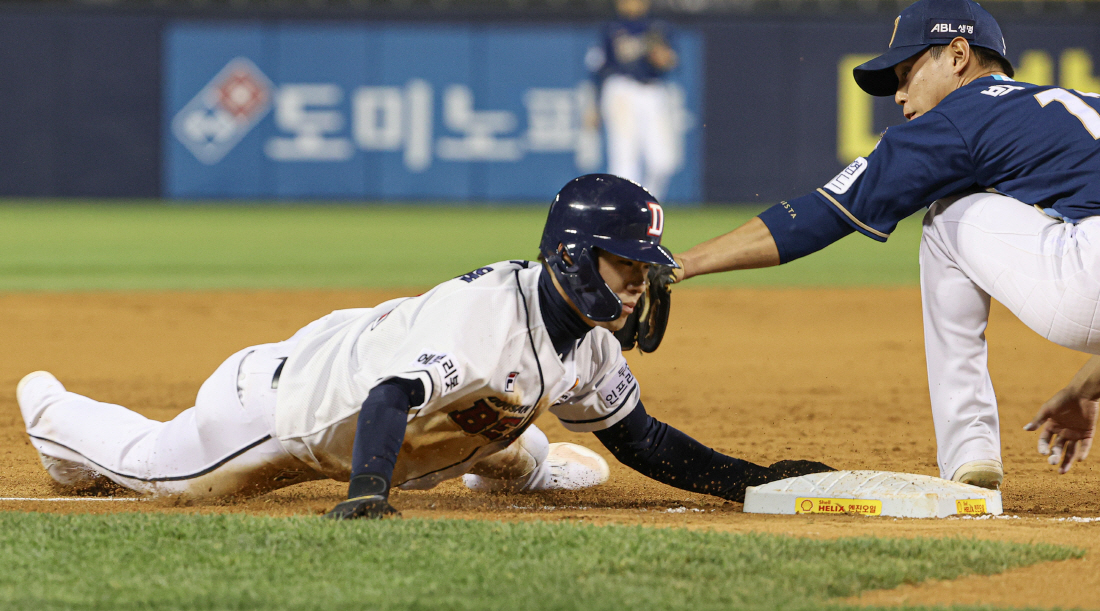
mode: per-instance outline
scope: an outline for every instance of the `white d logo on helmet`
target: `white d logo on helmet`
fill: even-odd
[[[664,219],[662,206],[655,202],[647,202],[651,215],[651,221],[647,233],[648,235],[660,237],[663,233]]]

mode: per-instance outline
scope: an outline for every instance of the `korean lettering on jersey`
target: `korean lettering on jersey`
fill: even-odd
[[[408,26],[316,24],[236,25],[189,23],[170,25],[165,37],[163,184],[166,195],[179,198],[263,198],[424,199],[504,201],[545,201],[572,177],[605,169],[603,133],[584,119],[597,94],[583,62],[586,50],[600,41],[596,27]],[[698,202],[701,196],[701,157],[702,39],[696,32],[678,35],[680,66],[671,79],[673,124],[681,146],[679,169],[670,186],[669,201]]]

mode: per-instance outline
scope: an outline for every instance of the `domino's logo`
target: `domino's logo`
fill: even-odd
[[[207,83],[172,119],[172,133],[203,164],[214,165],[224,158],[271,109],[271,100],[274,87],[272,83],[254,63],[245,57],[238,57],[232,60]]]

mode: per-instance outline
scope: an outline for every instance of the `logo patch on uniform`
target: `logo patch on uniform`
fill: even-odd
[[[960,36],[970,40],[974,37],[974,20],[958,20],[930,19],[928,22],[928,38],[951,39]]]
[[[442,383],[441,395],[445,395],[457,388],[460,383],[460,375],[456,362],[448,353],[424,352],[417,358],[413,366],[418,369],[429,369],[435,371]]]
[[[236,146],[271,109],[271,94],[275,87],[253,62],[243,56],[232,60],[189,102],[172,119],[172,133],[203,164],[212,165],[217,163]]]
[[[780,204],[786,212],[787,211],[791,218],[794,219],[797,217],[797,213],[796,213],[791,205],[786,201],[781,201]]]
[[[637,388],[637,382],[629,368],[627,363],[624,359],[620,365],[604,382],[598,389],[601,398],[608,407],[614,409],[621,407],[626,398]]]
[[[530,412],[534,407],[534,405],[517,405],[493,396],[489,396],[485,398],[488,403],[503,411],[522,415]]]
[[[464,410],[455,410],[447,413],[451,420],[464,432],[469,435],[480,435],[492,441],[497,440],[515,431],[522,423],[524,419],[520,417],[503,417],[483,399],[478,399],[473,406]]]
[[[858,157],[847,167],[829,182],[825,186],[826,189],[838,195],[846,193],[858,177],[865,171],[868,166],[867,160],[863,157]]]
[[[574,390],[576,390],[580,382],[579,378],[576,378],[573,384],[570,389],[558,398],[554,403],[554,405],[560,405],[569,402],[574,396]]]
[[[506,393],[510,393],[514,392],[515,388],[516,379],[518,376],[518,372],[510,372],[507,377],[505,382],[504,389]]]
[[[1000,97],[1017,90],[1023,90],[1024,87],[1012,85],[998,84],[1000,85],[994,85],[982,91],[981,94],[996,97]]]

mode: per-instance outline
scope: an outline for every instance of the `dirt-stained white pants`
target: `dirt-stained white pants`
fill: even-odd
[[[257,495],[300,482],[326,478],[284,449],[274,434],[274,420],[277,386],[273,381],[275,372],[294,347],[295,337],[287,341],[250,347],[230,356],[201,386],[194,405],[168,422],[154,421],[122,406],[102,402],[71,392],[63,391],[41,379],[32,380],[21,395],[28,400],[21,407],[31,442],[43,458],[43,463],[54,479],[64,484],[80,484],[101,475],[125,487],[151,496],[176,496],[186,498],[210,498]],[[551,477],[540,467],[547,455],[548,440],[533,424],[513,443],[474,465],[473,471],[488,477],[540,479],[529,486],[536,489]]]
[[[963,463],[980,459],[1002,460],[997,403],[987,365],[986,329],[991,297],[997,299],[1035,332],[1064,347],[1095,354],[1100,353],[1100,216],[1075,224],[1063,222],[1010,197],[985,192],[940,200],[931,206],[925,218],[920,254],[921,284],[927,368],[941,477],[950,478]]]

